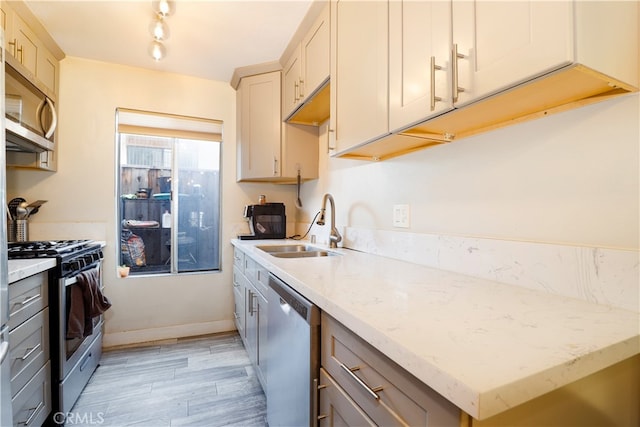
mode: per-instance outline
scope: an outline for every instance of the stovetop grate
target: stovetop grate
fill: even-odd
[[[49,241],[41,241],[13,242],[8,244],[8,259],[15,259],[42,258],[51,257],[55,257],[68,254],[82,250],[94,244],[94,240],[51,240]]]

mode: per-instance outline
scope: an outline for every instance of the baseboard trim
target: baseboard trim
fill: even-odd
[[[219,321],[191,324],[170,326],[166,327],[140,330],[106,333],[103,338],[103,348],[108,349],[113,347],[117,347],[141,344],[160,341],[174,340],[180,338],[234,331],[236,328],[233,320],[224,320]]]

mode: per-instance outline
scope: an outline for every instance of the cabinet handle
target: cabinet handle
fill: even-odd
[[[41,344],[39,343],[34,347],[32,348],[23,356],[21,358],[22,361],[26,360],[36,351],[40,348]]]
[[[313,381],[313,409],[312,416],[316,416],[317,422],[327,417],[327,415],[319,414],[319,390],[327,387],[324,385],[320,385],[318,380],[316,377]]]
[[[337,361],[340,367],[355,381],[373,398],[376,400],[380,400],[380,396],[376,393],[383,390],[383,386],[372,388],[369,386],[362,380],[353,373],[361,368],[358,366],[351,368],[348,367],[341,362]]]
[[[435,70],[442,70],[442,66],[436,65],[435,60],[435,56],[431,56],[430,65],[430,69],[431,73],[430,77],[431,95],[430,109],[431,111],[435,110],[435,106],[436,102],[442,101],[442,98],[435,96]]]
[[[459,74],[458,59],[465,58],[465,55],[458,53],[458,44],[453,44],[452,57],[453,79],[453,86],[452,84],[453,92],[453,103],[457,102],[459,97],[459,93],[466,92],[464,88],[459,86]]]
[[[304,83],[304,79],[303,81],[300,77],[299,79],[299,86],[298,84],[299,92],[299,98],[301,101],[304,97],[303,89]]]
[[[19,304],[23,305],[23,306],[40,297],[40,295],[39,293],[37,294],[27,298]]]
[[[42,406],[43,406],[43,402],[42,401],[34,408],[29,409],[33,411],[26,421],[22,422],[18,422],[18,424],[24,424],[25,426],[29,425],[35,416],[39,411]]]
[[[12,56],[15,57],[16,57],[16,54],[17,40],[15,37],[13,40],[8,43],[12,48]]]
[[[21,46],[17,48],[17,51],[19,55],[19,61],[22,65],[23,63],[23,56],[24,58],[23,51],[23,46]]]
[[[275,155],[274,158],[274,167],[273,174],[274,176],[278,176],[278,160]]]
[[[256,311],[255,308],[254,300],[258,297],[257,296],[253,291],[249,290],[249,313],[252,317]]]
[[[299,94],[298,96],[299,90],[299,85],[297,81],[296,81],[294,85],[294,105],[299,99]]]

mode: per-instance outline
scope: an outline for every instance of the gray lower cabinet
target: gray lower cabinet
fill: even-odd
[[[234,317],[236,326],[264,391],[267,389],[266,373],[267,345],[267,308],[266,291],[268,284],[268,271],[258,263],[238,249],[234,248],[233,288],[234,294]]]
[[[327,314],[322,312],[321,326],[322,333],[321,356],[320,408],[319,415],[321,426],[354,425],[417,426],[460,426],[461,414],[460,409],[410,374]]]
[[[240,269],[236,266],[233,267],[233,282],[234,304],[234,321],[239,334],[244,339],[246,338],[245,333],[245,323],[246,319],[245,304],[246,287],[245,280],[246,280]]]
[[[49,335],[48,280],[48,273],[46,271],[9,284],[9,333],[12,407],[13,411],[13,426],[21,426],[42,425],[52,410],[51,394],[51,379]]]

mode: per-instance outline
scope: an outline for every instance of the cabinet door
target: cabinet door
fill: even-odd
[[[58,67],[58,61],[48,50],[42,47],[38,50],[37,69],[37,78],[54,94],[58,93],[57,83]]]
[[[303,83],[301,97],[309,97],[329,79],[330,71],[330,31],[329,8],[327,5],[301,43],[301,53],[303,68]]]
[[[257,296],[257,292],[249,286],[247,286],[245,296],[245,346],[250,360],[254,366],[257,364],[258,328]]]
[[[14,41],[16,45],[15,50],[15,56],[19,61],[23,65],[32,73],[36,76],[37,72],[38,46],[38,42],[37,38],[33,32],[21,18],[17,14],[13,14],[13,33]]]
[[[330,147],[338,154],[356,146],[388,134],[388,1],[331,1],[331,80],[330,95],[331,101]]]
[[[458,85],[465,90],[459,93],[457,105],[462,105],[558,68],[573,61],[573,24],[572,1],[485,1],[453,0],[453,42],[460,57],[456,58],[458,66]]]
[[[235,324],[239,334],[244,341],[245,338],[245,314],[246,316],[245,307],[245,286],[243,280],[243,276],[238,267],[234,264],[233,271],[233,281],[234,303],[234,314]]]
[[[283,90],[282,99],[283,117],[287,116],[299,105],[302,98],[302,90],[301,86],[302,82],[302,72],[300,48],[298,46],[285,65],[283,71]]]
[[[256,363],[257,367],[257,374],[265,392],[268,386],[266,381],[268,352],[267,330],[268,322],[268,310],[267,301],[259,292],[256,296],[257,318],[258,319],[257,332],[258,339]]]
[[[391,131],[397,131],[436,115],[452,109],[451,72],[451,5],[448,1],[420,2],[408,0],[390,1],[389,10],[389,106],[389,126]]]
[[[238,101],[239,127],[237,148],[238,152],[237,158],[240,163],[237,168],[239,181],[248,179],[275,177],[280,176],[280,167],[281,109],[280,103],[281,93],[281,74],[279,71],[242,78],[237,95]]]

